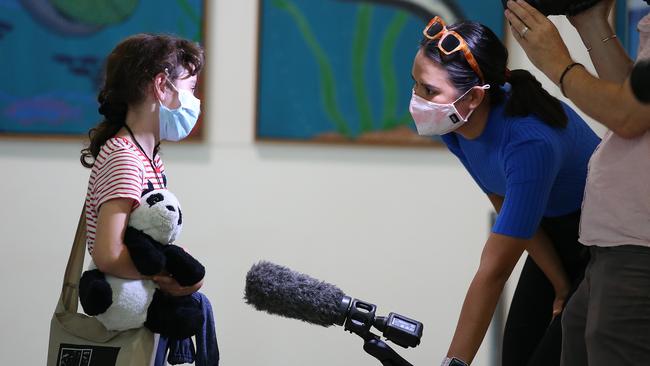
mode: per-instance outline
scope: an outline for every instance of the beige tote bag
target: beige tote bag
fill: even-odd
[[[145,328],[141,328],[124,331],[109,331],[96,319],[83,314],[77,313],[78,303],[78,285],[82,270],[86,246],[86,230],[84,210],[82,212],[66,269],[61,294],[54,314],[51,320],[47,366],[147,366],[153,363],[152,356],[155,344],[153,334]]]

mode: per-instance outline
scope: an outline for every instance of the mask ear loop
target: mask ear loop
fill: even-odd
[[[170,78],[170,74],[167,67],[166,69],[165,67],[164,72],[166,76],[166,84],[170,86],[179,96],[180,98],[180,93],[178,89],[176,87],[171,81]],[[165,106],[163,102],[159,99],[158,101],[160,105],[165,107],[166,108],[170,108],[166,106]]]
[[[490,89],[490,84],[483,84],[485,85],[477,86],[479,85],[474,86],[467,90],[464,94],[459,97],[453,102],[450,104],[454,104],[463,98],[473,89],[477,87],[481,89],[486,90]]]
[[[481,86],[474,86],[469,89],[452,103],[451,103],[456,112],[457,116],[461,116],[461,115],[455,104],[460,100],[466,96],[470,91],[476,87],[478,87],[481,89],[486,90],[490,89],[490,84],[485,84]],[[467,116],[462,120],[467,121],[468,121],[469,117],[471,116],[475,109],[473,109],[468,112]]]
[[[180,93],[179,92],[176,86],[172,83],[170,79],[170,75],[168,69],[169,68],[165,68],[164,70],[166,77],[166,82],[170,85],[172,89],[178,93]]]
[[[170,75],[167,67],[164,69],[165,77],[165,84],[171,85],[172,89],[178,92],[178,91],[170,80]],[[160,105],[164,105],[164,104],[160,98],[156,95],[156,99],[157,98]]]

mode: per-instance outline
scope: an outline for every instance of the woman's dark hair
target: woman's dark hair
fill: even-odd
[[[501,41],[487,26],[474,22],[464,21],[446,27],[449,31],[454,31],[463,37],[477,62],[485,78],[484,83],[491,85],[488,90],[491,105],[496,105],[504,101],[505,93],[499,86],[503,85],[507,80],[511,85],[510,95],[506,102],[505,111],[506,116],[525,116],[533,114],[552,127],[566,127],[568,119],[560,101],[548,93],[531,73],[525,70],[517,70],[507,71],[508,51]],[[481,81],[478,75],[474,72],[461,51],[456,52],[448,56],[441,53],[437,46],[439,42],[424,38],[419,45],[429,59],[444,66],[448,73],[451,81],[458,90],[465,92],[474,86],[481,85]]]
[[[98,125],[89,131],[89,146],[81,151],[80,161],[84,167],[91,168],[100,151],[101,147],[124,126],[129,106],[139,103],[146,97],[148,88],[156,75],[167,71],[172,82],[176,80],[183,69],[187,70],[191,76],[198,74],[202,68],[204,60],[202,48],[196,43],[169,35],[139,34],[128,37],[120,42],[107,57],[104,74],[104,82],[97,98],[99,105],[98,112],[105,117]]]

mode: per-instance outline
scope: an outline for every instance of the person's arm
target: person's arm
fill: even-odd
[[[556,298],[551,310],[554,316],[558,315],[562,310],[569,291],[568,279],[560,261],[551,243],[540,228],[532,239],[521,239],[494,233],[489,236],[483,251],[479,267],[471,283],[463,304],[455,333],[448,351],[448,357],[455,357],[469,363],[473,360],[483,340],[506,282],[524,250],[528,252],[552,283],[556,291]],[[496,211],[500,211],[504,201],[503,197],[493,194],[487,195]]]
[[[164,274],[158,275],[152,277],[153,281],[157,283],[161,291],[165,292],[173,296],[184,296],[189,295],[198,291],[202,287],[204,279],[193,285],[185,287],[180,285],[174,278]]]
[[[636,138],[650,130],[650,104],[643,104],[639,102],[632,92],[629,78],[622,84],[603,81],[594,77],[582,68],[577,68],[566,75],[564,81],[565,94],[582,110],[596,120],[600,122],[622,138]],[[591,91],[586,94],[586,90]]]
[[[589,51],[590,57],[600,79],[614,82],[622,84],[629,74],[633,66],[633,62],[626,52],[618,38],[611,38],[616,34],[608,20],[614,1],[612,0],[602,0],[594,6],[574,16],[568,18],[579,34],[585,46]]]
[[[120,278],[131,279],[152,279],[157,283],[161,290],[174,296],[182,296],[189,295],[199,290],[202,286],[203,280],[191,286],[186,287],[179,285],[175,279],[163,273],[151,277],[141,275],[136,268],[132,261],[128,250],[123,242],[124,232],[126,228],[133,203],[132,199],[112,199],[101,205],[98,216],[96,235],[92,257],[95,264],[100,271]]]
[[[638,137],[650,129],[650,105],[639,102],[633,94],[629,84],[629,79],[625,80],[630,72],[630,67],[616,49],[612,51],[595,50],[603,44],[593,44],[592,52],[596,51],[597,55],[593,56],[605,78],[614,79],[618,81],[609,81],[596,78],[585,69],[579,66],[573,67],[566,73],[561,86],[565,94],[569,98],[584,112],[622,137],[627,138]],[[524,1],[509,1],[506,16],[510,23],[515,38],[525,51],[531,62],[548,76],[550,80],[559,85],[561,76],[568,65],[573,61],[555,26],[542,14]],[[613,67],[622,68],[618,73],[603,65],[609,54],[614,55]],[[523,38],[519,32],[525,27],[529,27]]]
[[[552,243],[541,227],[532,239],[527,243],[526,250],[535,263],[540,268],[552,285],[555,293],[555,297],[552,309],[552,313],[553,317],[559,315],[563,309],[570,290],[570,283],[567,275],[559,256]]]
[[[96,233],[94,247],[92,254],[93,261],[100,271],[117,277],[129,279],[143,279],[145,278],[138,272],[133,263],[127,249],[123,243],[123,239],[129,216],[133,206],[133,199],[119,198],[107,201],[101,205],[98,214]]]
[[[448,357],[456,357],[470,364],[474,358],[482,342],[505,284],[525,247],[524,240],[499,234],[491,233],[487,241],[482,253],[479,267],[470,285],[462,307],[457,325],[448,353]]]
[[[528,240],[525,247],[525,250],[550,281],[555,291],[556,295],[552,311],[554,317],[561,313],[566,299],[570,290],[570,285],[568,277],[559,257],[550,240],[542,228],[539,228],[532,239]],[[488,197],[497,213],[499,213],[504,201],[504,197],[489,193]]]

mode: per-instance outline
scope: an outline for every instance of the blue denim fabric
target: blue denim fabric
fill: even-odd
[[[165,357],[167,353],[167,349],[168,341],[166,337],[160,336],[159,335],[159,340],[155,358],[154,366],[165,366]]]
[[[184,339],[173,339],[169,340],[168,345],[169,352],[167,360],[170,365],[186,364],[190,364],[195,362],[196,351],[195,350],[194,344],[191,338]]]
[[[216,334],[216,330],[212,308],[210,301],[206,296],[200,293],[196,293],[192,295],[201,302],[205,321],[204,322],[202,332],[196,336],[197,350],[195,364],[197,366],[218,366],[220,357],[219,352]]]
[[[218,366],[219,360],[219,353],[216,335],[216,331],[212,308],[208,298],[204,295],[197,292],[192,295],[202,306],[204,317],[204,323],[201,332],[195,336],[197,348],[195,352],[194,345],[191,338],[179,340],[171,340],[161,336],[160,338],[154,366],[164,366],[165,356],[169,350],[167,361],[173,365],[194,362],[196,366]]]

